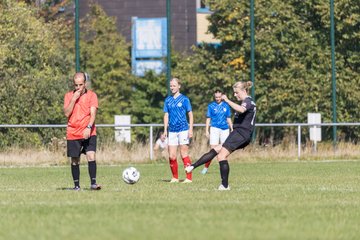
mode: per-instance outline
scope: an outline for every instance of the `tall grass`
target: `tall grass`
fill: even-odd
[[[42,148],[23,148],[15,147],[6,150],[0,151],[0,165],[5,166],[24,166],[47,165],[63,165],[69,162],[66,156],[66,140],[53,138],[51,144]],[[134,142],[130,144],[118,143],[109,138],[103,139],[100,138],[98,142],[97,159],[98,163],[103,164],[142,163],[150,162],[150,146],[148,142]],[[274,146],[265,145],[261,146],[255,143],[250,145],[243,150],[236,151],[230,157],[231,161],[253,162],[274,161],[293,161],[298,160],[298,145],[294,142],[285,144],[281,144]],[[359,159],[360,155],[360,148],[358,144],[347,142],[342,142],[338,143],[335,150],[331,142],[319,142],[316,151],[311,144],[303,144],[301,147],[301,156],[300,160],[330,160],[353,159]],[[200,131],[195,134],[192,142],[190,145],[190,158],[194,161],[209,150],[208,142],[203,133]],[[154,154],[155,159],[151,161],[166,161],[166,157],[159,154]]]

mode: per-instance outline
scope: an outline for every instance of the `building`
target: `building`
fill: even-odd
[[[176,51],[185,52],[189,52],[191,47],[200,43],[205,42],[217,44],[219,43],[211,34],[207,34],[208,23],[207,16],[211,13],[207,7],[199,0],[171,0],[171,16],[172,46]],[[89,10],[89,3],[93,1],[101,6],[109,16],[114,16],[117,20],[117,27],[120,33],[125,36],[126,40],[130,43],[131,39],[131,21],[132,17],[145,18],[157,18],[166,17],[166,0],[79,0],[80,8],[80,16],[83,17]]]
[[[102,7],[109,16],[115,16],[117,19],[117,27],[120,33],[125,36],[126,40],[130,42],[131,40],[131,21],[132,17],[145,18],[155,18],[166,17],[166,0],[92,0],[102,6]],[[178,51],[185,52],[189,51],[191,46],[196,44],[196,2],[193,0],[171,0],[171,21],[172,40],[173,48]],[[91,0],[80,0],[80,17],[83,17],[89,10],[89,4]]]
[[[209,23],[208,19],[207,19],[212,13],[208,7],[200,0],[197,0],[196,3],[197,12],[196,15],[196,20],[197,30],[196,34],[197,40],[197,44],[201,44],[202,42],[209,43],[217,45],[220,44],[220,40],[214,38],[213,34],[208,33],[208,29]]]

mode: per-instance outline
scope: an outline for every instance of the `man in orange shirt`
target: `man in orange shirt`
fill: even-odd
[[[64,103],[64,113],[68,120],[66,137],[67,139],[67,156],[71,158],[71,170],[74,183],[74,190],[80,190],[80,185],[79,181],[80,175],[80,170],[79,166],[81,153],[85,153],[88,163],[88,169],[91,181],[90,190],[100,190],[101,186],[96,183],[96,171],[97,169],[95,157],[96,147],[96,133],[95,120],[98,107],[98,101],[96,93],[90,90],[86,89],[86,74],[82,72],[77,72],[73,78],[75,90],[69,92],[65,94]]]

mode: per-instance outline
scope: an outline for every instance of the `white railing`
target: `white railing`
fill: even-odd
[[[301,153],[301,127],[310,127],[333,126],[360,126],[360,122],[356,123],[321,123],[317,124],[301,123],[257,123],[255,127],[297,127],[297,133],[298,159],[300,159]],[[150,159],[152,160],[154,155],[153,154],[153,146],[154,142],[153,135],[153,127],[163,127],[163,124],[126,124],[122,125],[112,124],[96,124],[97,129],[102,127],[107,128],[112,127],[110,128],[135,127],[149,127],[149,137]],[[0,125],[0,128],[66,128],[67,125],[55,124],[51,125],[31,124],[21,124],[13,125],[9,124]],[[205,124],[194,124],[194,127],[205,127]],[[119,129],[114,129],[117,130]]]

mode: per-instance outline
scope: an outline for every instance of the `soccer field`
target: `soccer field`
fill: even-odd
[[[339,162],[244,163],[230,163],[230,181],[231,191],[216,191],[219,181],[218,164],[212,163],[208,174],[204,176],[199,173],[201,168],[194,170],[193,184],[169,184],[170,172],[168,164],[164,163],[134,165],[141,173],[141,180],[136,185],[127,185],[120,178],[121,172],[126,166],[98,166],[98,182],[104,186],[101,191],[88,191],[89,179],[86,165],[81,166],[81,185],[83,189],[80,193],[65,189],[72,187],[70,167],[0,168],[0,208],[1,216],[0,239],[173,239],[360,239],[359,223],[360,219],[360,162],[344,161]],[[180,177],[185,178],[182,171]]]

